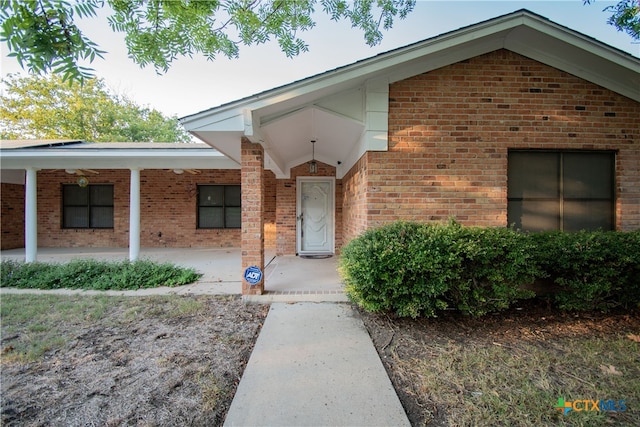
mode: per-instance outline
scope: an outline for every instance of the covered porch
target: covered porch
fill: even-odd
[[[276,257],[275,250],[269,250],[265,253],[267,262],[264,272],[265,284],[265,293],[260,296],[255,295],[245,297],[255,302],[290,301],[346,301],[341,280],[337,272],[337,257],[319,258],[307,258],[290,255]],[[203,274],[202,278],[194,284],[170,289],[169,293],[182,294],[241,294],[242,290],[241,276],[237,273],[241,270],[241,248],[141,248],[139,259],[170,263],[184,267],[190,267]],[[63,263],[76,259],[91,259],[115,261],[128,260],[129,248],[38,248],[38,261]],[[0,259],[24,261],[26,256],[23,248],[0,251]],[[153,289],[144,291],[144,293],[155,293]],[[167,293],[166,288],[162,292]]]

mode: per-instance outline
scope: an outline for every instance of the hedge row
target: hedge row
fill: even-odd
[[[516,301],[536,296],[534,292],[524,288],[538,280],[546,279],[557,285],[558,290],[552,295],[558,307],[567,310],[608,309],[619,306],[631,307],[640,304],[640,232],[521,233],[505,228],[465,227],[453,221],[446,224],[397,222],[366,232],[343,247],[340,259],[340,271],[350,298],[368,311],[391,311],[402,317],[436,316],[439,310],[454,308],[468,315],[478,316],[508,308]]]
[[[25,263],[3,259],[0,265],[0,287],[8,287],[38,289],[63,289],[118,290],[131,290],[164,286],[178,286],[193,283],[202,276],[192,268],[179,267],[168,263],[158,263],[147,260],[141,260],[133,262],[125,261],[103,261],[91,259],[78,259],[63,264],[38,262],[32,263]]]

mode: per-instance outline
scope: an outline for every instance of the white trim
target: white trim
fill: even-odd
[[[26,173],[25,198],[25,263],[33,262],[37,261],[37,204],[37,170],[33,168],[27,168]]]
[[[335,177],[315,176],[298,176],[296,179],[296,253],[299,255],[331,255],[335,254],[335,235],[336,231],[335,216]],[[330,209],[332,232],[330,238],[331,238],[330,251],[302,251],[301,248],[302,241],[301,236],[301,230],[299,218],[301,211],[301,182],[330,182]]]
[[[67,150],[53,153],[51,152],[19,150],[2,150],[2,169],[10,170],[15,169],[26,169],[30,167],[38,169],[129,169],[133,168],[150,169],[240,169],[240,165],[236,162],[210,148],[209,150],[191,150],[187,153],[179,153],[175,151],[155,152],[140,152],[136,150],[93,150]]]
[[[140,169],[132,168],[130,175],[130,207],[129,230],[129,260],[132,262],[137,261],[140,251],[140,173]]]

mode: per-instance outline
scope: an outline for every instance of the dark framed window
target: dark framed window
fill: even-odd
[[[198,216],[197,220],[198,228],[241,228],[241,189],[240,185],[198,185]]]
[[[114,192],[113,185],[109,184],[93,184],[82,187],[74,184],[72,185],[63,185],[62,191],[63,217],[62,221],[63,228],[113,228],[114,224]]]
[[[560,230],[567,231],[592,230],[600,229],[611,230],[615,228],[615,153],[610,151],[529,151],[511,150],[508,155],[508,223],[521,230],[530,231]]]

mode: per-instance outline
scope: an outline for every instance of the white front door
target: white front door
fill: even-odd
[[[334,254],[334,213],[335,179],[331,177],[297,177],[297,249],[299,255]]]

